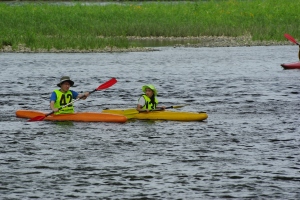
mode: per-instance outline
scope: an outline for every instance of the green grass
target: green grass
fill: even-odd
[[[297,38],[299,31],[298,24],[300,17],[300,0],[246,0],[240,1],[236,0],[218,1],[207,1],[185,2],[146,2],[148,3],[129,2],[118,4],[103,5],[74,2],[71,4],[65,4],[41,2],[37,3],[22,3],[14,4],[0,3],[0,48],[6,45],[11,45],[16,50],[19,44],[23,44],[33,50],[41,48],[46,49],[103,49],[107,47],[129,48],[131,44],[125,36],[139,36],[143,37],[154,36],[176,37],[197,36],[234,36],[251,35],[254,40],[269,40],[282,41],[286,40],[283,36],[284,33],[289,33]]]

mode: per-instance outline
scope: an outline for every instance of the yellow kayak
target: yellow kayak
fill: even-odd
[[[135,109],[134,108],[131,108],[127,109],[106,109],[102,111],[102,113],[106,113],[122,115],[126,116],[128,119],[132,119],[153,120],[161,120],[182,121],[200,121],[204,120],[208,118],[208,116],[206,112],[189,112],[169,111],[165,111],[167,110],[161,111],[153,111],[146,113],[148,112],[139,112]]]

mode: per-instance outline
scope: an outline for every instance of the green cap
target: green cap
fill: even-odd
[[[142,90],[145,94],[146,89],[148,88],[152,90],[155,96],[157,96],[157,91],[153,85],[151,84],[146,85],[142,86]]]

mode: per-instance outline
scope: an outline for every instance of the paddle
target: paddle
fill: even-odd
[[[124,114],[125,116],[130,115],[139,114],[137,113],[143,112],[147,112],[146,110],[138,111],[135,109],[131,109],[127,110],[124,110]],[[169,106],[164,109],[166,109],[180,108],[185,106],[187,105],[175,105],[173,106]],[[151,110],[148,112],[157,111],[162,111],[163,109],[153,109],[155,110]]]
[[[171,109],[184,107],[186,105],[173,105],[175,106],[170,106],[164,108],[166,109]],[[150,111],[162,111],[163,110],[161,107],[160,109],[155,109]],[[144,112],[143,110],[142,112]]]
[[[284,34],[285,37],[292,42],[298,45],[299,47],[298,57],[300,61],[300,44],[290,35],[286,33],[287,34]]]
[[[283,35],[289,40],[295,44],[299,45],[300,47],[300,44],[290,35],[286,33],[286,34]]]
[[[97,88],[92,91],[89,92],[90,94],[96,91],[97,91],[109,88],[110,87],[116,83],[118,81],[114,78],[113,78],[108,81],[102,84]],[[38,121],[42,121],[43,120],[48,116],[54,113],[54,111],[51,112],[43,116],[37,116],[28,120],[28,122]],[[59,110],[60,110],[65,107],[66,107],[71,104],[72,104],[77,101],[85,97],[85,96],[80,97],[82,98],[78,98],[67,104],[59,108]]]

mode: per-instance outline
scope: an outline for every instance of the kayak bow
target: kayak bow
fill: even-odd
[[[289,63],[281,64],[281,66],[285,69],[300,69],[300,62],[292,62],[294,63]]]

